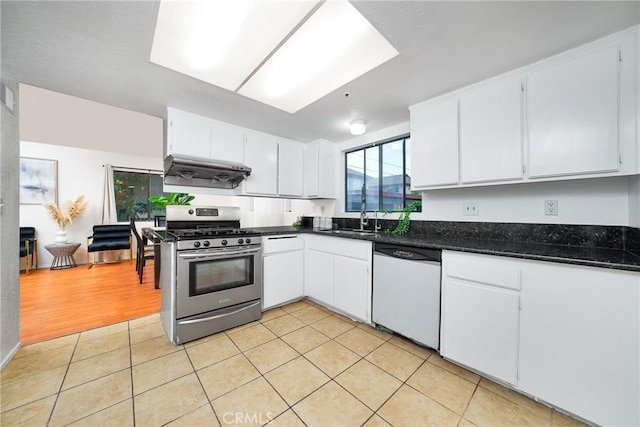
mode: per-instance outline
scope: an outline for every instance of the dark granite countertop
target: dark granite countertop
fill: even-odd
[[[640,256],[627,250],[606,248],[588,247],[554,244],[546,244],[508,241],[475,239],[438,235],[430,235],[398,236],[384,233],[370,234],[346,234],[333,231],[307,228],[297,228],[288,226],[254,228],[250,229],[264,236],[297,233],[305,233],[354,239],[382,243],[391,243],[416,247],[457,251],[554,262],[640,272]]]
[[[353,239],[382,243],[389,243],[423,248],[438,249],[537,260],[597,267],[640,272],[640,255],[625,249],[577,246],[558,244],[549,244],[501,240],[477,239],[452,235],[437,235],[423,234],[400,236],[385,233],[369,234],[364,233],[360,234],[340,233],[333,230],[324,230],[309,228],[298,228],[290,226],[275,226],[271,227],[255,227],[250,230],[263,236],[304,233]],[[149,238],[154,237],[160,240],[166,240],[166,233],[162,230],[154,230],[150,228],[142,230]]]

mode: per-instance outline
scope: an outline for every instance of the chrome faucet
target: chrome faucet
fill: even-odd
[[[381,230],[381,226],[379,225],[378,224],[378,210],[376,210],[375,213],[375,219],[374,232],[376,232],[376,233]]]
[[[364,231],[364,226],[368,225],[368,219],[366,211],[366,200],[365,185],[363,185],[361,191],[361,202],[360,223],[360,231]]]

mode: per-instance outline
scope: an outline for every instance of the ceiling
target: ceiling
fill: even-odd
[[[1,52],[3,78],[163,118],[166,106],[170,106],[238,125],[304,142],[322,138],[335,142],[349,140],[348,122],[360,118],[367,120],[368,133],[410,120],[408,106],[500,73],[514,69],[640,23],[640,1],[530,1],[495,2],[375,1],[351,1],[354,5],[392,44],[400,52],[398,56],[295,113],[291,114],[148,62],[158,6],[158,1],[13,1],[1,0]]]

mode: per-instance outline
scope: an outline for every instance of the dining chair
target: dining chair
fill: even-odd
[[[134,218],[130,218],[130,225],[131,231],[135,237],[137,245],[136,266],[136,270],[138,274],[139,278],[139,283],[142,284],[143,278],[143,269],[146,263],[146,259],[154,259],[154,245],[149,245],[145,244],[145,239],[142,238],[136,227]]]
[[[19,248],[20,258],[25,257],[25,271],[28,276],[35,266],[37,269],[37,240],[35,236],[37,230],[33,227],[20,227],[20,243]]]
[[[93,228],[93,235],[87,238],[87,265],[90,269],[95,263],[95,252],[111,251],[118,250],[129,250],[129,261],[132,262],[132,256],[131,233],[129,225],[125,224],[111,224],[109,225],[95,225]]]
[[[154,226],[157,227],[162,227],[166,226],[166,216],[162,215],[158,215],[154,216]]]

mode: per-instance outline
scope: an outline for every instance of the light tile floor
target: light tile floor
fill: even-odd
[[[275,426],[523,426],[581,425],[577,421],[444,360],[430,350],[331,312],[307,299],[265,312],[259,321],[180,346],[168,344],[158,314],[23,347],[1,373],[1,425],[49,426],[183,426],[258,425],[270,422]]]

